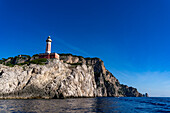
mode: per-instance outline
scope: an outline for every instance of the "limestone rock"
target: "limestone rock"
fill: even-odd
[[[93,59],[76,56],[68,55],[61,55],[59,60],[55,59],[51,59],[46,65],[41,65],[33,64],[20,66],[16,65],[14,67],[10,67],[0,64],[0,98],[20,98],[24,99],[33,98],[59,98],[82,97],[97,97],[110,96],[117,97],[122,96],[127,97],[125,96],[137,97],[144,96],[138,92],[136,88],[129,87],[125,85],[120,84],[118,80],[106,69],[102,60],[98,58],[93,58]]]

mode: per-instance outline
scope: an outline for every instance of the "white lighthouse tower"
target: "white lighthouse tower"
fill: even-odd
[[[46,41],[46,49],[45,53],[41,53],[39,54],[39,58],[53,59],[59,59],[59,55],[56,53],[51,53],[51,43],[52,41],[50,36],[49,35]]]
[[[50,36],[49,35],[46,41],[46,52],[44,52],[50,54],[51,52],[51,43],[52,41]]]

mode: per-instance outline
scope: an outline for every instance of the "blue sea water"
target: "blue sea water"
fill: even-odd
[[[119,98],[109,97],[102,97],[98,98],[86,98],[66,99],[56,99],[44,100],[40,99],[30,100],[0,100],[0,113],[28,113],[26,112],[33,113],[49,113],[68,112],[79,112],[77,113],[87,112],[91,113],[92,112],[102,112],[109,113],[113,112],[118,113],[155,113],[170,112],[170,98],[154,97],[144,98],[146,97],[123,97]]]

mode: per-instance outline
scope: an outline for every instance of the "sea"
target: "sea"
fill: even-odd
[[[170,112],[170,98],[160,97],[119,97],[121,98],[113,97],[99,97],[97,98],[84,98],[64,99],[52,99],[46,100],[42,99],[22,100],[0,100],[0,113],[93,113],[97,112],[102,113],[159,113],[166,112],[164,113]]]

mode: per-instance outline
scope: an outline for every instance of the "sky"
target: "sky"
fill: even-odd
[[[45,52],[46,42],[47,37],[51,35],[52,41],[52,51],[59,53],[71,53],[75,55],[79,55],[85,57],[97,57],[102,59],[107,69],[123,84],[137,88],[139,92],[148,94],[153,97],[170,97],[170,29],[170,0],[0,0],[0,37],[1,41],[0,46],[0,58],[6,58],[22,54],[32,55]]]

